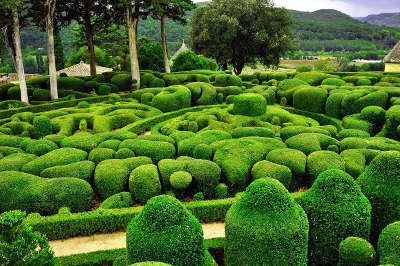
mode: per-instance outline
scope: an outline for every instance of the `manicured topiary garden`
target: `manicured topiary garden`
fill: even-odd
[[[400,202],[400,91],[399,74],[367,73],[275,72],[236,76],[229,72],[199,70],[168,74],[146,71],[142,73],[142,88],[137,91],[129,73],[106,73],[87,78],[61,76],[58,80],[60,100],[49,101],[49,82],[47,77],[33,78],[28,83],[31,106],[17,103],[18,86],[0,85],[0,213],[18,209],[27,213],[26,223],[52,240],[102,232],[127,231],[127,250],[110,252],[106,265],[113,262],[117,265],[180,265],[214,265],[223,261],[227,265],[367,265],[389,264],[399,265]],[[225,221],[226,238],[207,247],[200,222]],[[73,265],[82,265],[77,258]]]

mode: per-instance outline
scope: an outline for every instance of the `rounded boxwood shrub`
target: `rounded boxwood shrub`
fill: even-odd
[[[128,192],[122,192],[111,196],[104,200],[99,207],[99,208],[106,209],[114,209],[127,208],[132,206],[133,204],[132,198],[130,193]]]
[[[308,155],[313,152],[322,150],[326,149],[331,145],[339,145],[339,142],[335,139],[329,136],[323,134],[317,133],[303,133],[292,137],[286,140],[285,143],[289,148],[296,149],[301,151]]]
[[[36,141],[31,141],[27,144],[25,149],[27,153],[36,154],[34,155],[41,156],[45,154],[58,148],[57,144],[49,140],[45,139],[41,139]]]
[[[334,152],[330,151],[317,151],[310,154],[307,159],[307,166],[309,177],[308,184],[312,184],[319,175],[323,172],[330,169],[337,169],[345,171],[345,162],[343,158],[338,154]]]
[[[312,66],[308,65],[301,65],[296,67],[296,72],[299,73],[309,72],[312,71]]]
[[[132,78],[130,74],[115,74],[111,79],[111,83],[117,86],[118,86],[119,90],[122,91],[130,91],[132,87]]]
[[[228,186],[226,184],[222,183],[221,183],[217,185],[216,190],[216,198],[219,199],[224,199],[229,197]]]
[[[121,149],[120,149],[115,153],[114,158],[117,159],[124,159],[128,158],[135,157],[135,153],[131,150],[127,148],[123,148]]]
[[[340,243],[339,248],[339,259],[338,266],[376,266],[376,253],[374,248],[369,242],[362,238],[356,237],[348,237]]]
[[[323,79],[322,85],[326,85],[341,86],[345,85],[346,81],[343,80],[338,78],[328,78],[324,80]]]
[[[3,171],[20,171],[23,166],[33,160],[37,158],[38,157],[32,154],[28,154],[20,152],[21,153],[13,153],[0,159],[0,172]]]
[[[390,224],[384,228],[379,237],[378,248],[378,252],[380,259],[380,264],[392,264],[396,266],[400,265],[400,222],[397,222]]]
[[[35,116],[33,120],[33,136],[38,139],[40,139],[48,135],[52,134],[52,126],[50,118],[46,116]]]
[[[33,89],[33,91],[32,100],[37,101],[50,101],[51,99],[51,95],[49,90],[43,89]]]
[[[338,135],[338,139],[341,140],[352,137],[353,138],[369,138],[370,136],[371,135],[367,132],[362,130],[354,129],[344,129],[340,131]]]
[[[109,85],[105,84],[101,84],[97,89],[97,94],[102,95],[107,95],[111,93],[111,87]]]
[[[13,209],[17,209],[25,211],[29,213],[37,212],[43,215],[49,215],[56,214],[61,207],[67,207],[73,212],[80,212],[89,210],[91,205],[94,194],[90,184],[83,180],[72,178],[66,178],[48,179],[25,173],[12,171],[5,171],[0,173],[0,212],[7,211]]]
[[[95,148],[89,153],[88,160],[94,162],[96,165],[103,161],[111,159],[113,159],[114,155],[115,155],[115,151],[111,149],[105,148]]]
[[[372,206],[371,233],[371,241],[373,244],[377,243],[379,234],[387,225],[396,221],[400,220],[400,184],[399,180],[400,172],[400,152],[394,151],[389,151],[387,152],[382,152],[372,160],[370,164],[357,180],[357,182],[360,186],[363,193],[370,201]]]
[[[145,261],[159,261],[176,265],[186,265],[201,266],[205,265],[205,249],[203,241],[203,233],[201,225],[191,213],[176,199],[169,196],[163,195],[152,198],[148,201],[139,215],[134,218],[128,225],[126,235],[128,264]]]
[[[266,155],[266,160],[281,165],[287,166],[292,172],[294,176],[298,178],[301,178],[305,175],[306,171],[306,166],[307,156],[302,152],[297,150],[284,148],[285,149],[276,149],[268,153],[267,157]]]
[[[98,148],[105,148],[112,149],[116,151],[117,151],[119,146],[121,142],[120,140],[112,139],[99,143]]]
[[[160,160],[164,159],[175,158],[175,153],[176,153],[174,145],[168,142],[160,141],[155,141],[139,139],[129,139],[124,141],[120,144],[119,149],[126,148],[131,150],[138,156],[143,156],[150,157],[154,163],[158,163]]]
[[[363,108],[360,114],[360,118],[369,122],[377,126],[382,125],[386,120],[385,116],[386,112],[382,107],[378,106],[370,106]]]
[[[176,85],[164,89],[163,91],[153,97],[152,102],[152,106],[159,109],[163,112],[169,112],[189,107],[191,106],[191,91],[186,87],[180,85]]]
[[[89,152],[96,148],[100,141],[101,141],[97,136],[87,132],[80,132],[78,133],[77,133],[72,136],[67,137],[62,140],[60,146],[63,147],[75,148],[83,150]]]
[[[320,113],[325,113],[325,105],[327,100],[328,94],[327,90],[321,88],[308,86],[304,86],[295,91],[293,98],[293,107],[299,109],[311,112]]]
[[[85,160],[87,157],[87,152],[73,148],[63,148],[54,150],[31,161],[23,166],[22,169],[23,172],[30,173],[35,175],[39,175],[44,169],[49,168],[55,166],[66,165],[68,164]]]
[[[100,197],[100,198],[105,199],[113,195],[127,190],[129,177],[129,169],[123,160],[113,159],[111,160],[106,160],[99,163],[95,170],[94,179],[94,183],[96,190]]]
[[[189,172],[183,171],[177,171],[170,176],[170,183],[172,188],[178,190],[184,190],[189,187],[192,181],[192,176]]]
[[[312,86],[320,86],[323,81],[324,80],[330,77],[332,77],[332,75],[327,74],[320,72],[313,71],[311,72],[300,73],[295,76],[295,78],[296,78],[306,82]]]
[[[205,198],[203,192],[198,192],[194,194],[193,197],[193,201],[203,201]]]
[[[339,254],[338,250],[340,242],[350,236],[358,236],[368,239],[370,231],[371,211],[371,206],[368,200],[362,193],[359,187],[351,176],[341,170],[336,169],[332,169],[321,173],[315,181],[310,189],[304,193],[297,199],[307,214],[310,223],[309,240],[309,264],[314,265],[335,265],[338,261]]]
[[[267,137],[272,138],[275,136],[275,133],[270,129],[265,128],[261,127],[240,127],[233,129],[231,132],[233,138],[239,138],[251,136]]]
[[[143,165],[138,167],[133,170],[129,178],[129,189],[131,193],[133,198],[135,198],[138,202],[142,203],[146,203],[149,199],[153,197],[161,194],[161,184],[159,178],[157,166],[151,164],[147,165]]]
[[[141,262],[132,264],[131,266],[173,266],[170,264],[163,263],[161,262],[156,262],[148,261],[146,262]]]
[[[276,179],[282,183],[287,189],[289,189],[292,182],[292,173],[290,169],[286,166],[281,165],[277,164],[267,161],[260,161],[254,165],[251,171],[252,179],[253,181],[257,179],[264,178],[271,178]]]
[[[217,101],[217,92],[215,88],[211,84],[202,82],[196,82],[194,83],[190,83],[185,85],[186,87],[190,89],[192,97],[192,104],[195,105],[212,105],[216,103]]]
[[[329,95],[326,102],[325,109],[327,115],[336,118],[341,118],[343,114],[342,113],[342,101],[345,96],[345,93],[336,93]]]
[[[151,105],[152,100],[154,96],[153,93],[147,92],[145,94],[144,92],[141,96],[140,101],[142,104]]]
[[[170,188],[170,176],[175,172],[180,171],[184,171],[185,167],[185,165],[184,161],[180,161],[172,159],[162,159],[158,164],[159,172],[160,172],[163,189],[166,190]]]
[[[89,161],[80,161],[82,162],[78,162],[60,166],[56,166],[48,168],[44,170],[40,173],[40,176],[48,178],[71,177],[86,180],[84,181],[90,182],[93,173],[95,168],[95,164],[93,162]]]
[[[293,95],[296,90],[302,86],[306,85],[310,85],[308,83],[299,79],[294,78],[292,79],[286,79],[280,82],[277,88],[277,94],[281,101],[282,103],[282,100],[286,102],[285,104],[280,104],[284,107],[287,103],[292,104],[293,100]],[[284,98],[287,100],[283,100]]]
[[[211,160],[212,159],[213,151],[211,147],[209,145],[205,144],[200,144],[196,146],[193,151],[193,157],[197,159]]]
[[[233,113],[238,115],[253,116],[259,116],[264,114],[267,110],[267,102],[263,96],[259,94],[251,93],[245,93],[234,97],[233,109]]]
[[[272,179],[259,179],[250,184],[244,193],[232,206],[227,213],[225,221],[225,265],[307,265],[308,222],[305,214],[301,207],[293,200],[289,193],[279,181]]]

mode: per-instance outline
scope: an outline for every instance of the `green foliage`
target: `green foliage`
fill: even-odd
[[[225,229],[226,233],[225,260],[225,265],[307,265],[308,222],[305,213],[301,208],[291,197],[289,193],[279,181],[272,179],[258,179],[249,186],[246,191],[233,205],[227,213]]]
[[[131,150],[127,148],[123,148],[121,149],[120,149],[115,153],[114,158],[117,159],[124,159],[128,158],[135,157],[135,153]]]
[[[307,214],[310,223],[309,254],[309,264],[314,265],[322,264],[326,265],[337,264],[339,255],[338,249],[340,242],[350,236],[358,236],[368,239],[370,231],[371,221],[371,205],[368,200],[362,193],[359,187],[351,176],[341,170],[335,169],[331,169],[320,174],[310,189],[301,195],[297,200]]]
[[[74,212],[79,212],[88,210],[91,205],[93,197],[93,191],[90,185],[86,181],[74,178],[62,178],[48,179],[20,172],[10,171],[0,172],[0,211],[2,212],[14,209],[20,209],[29,213],[33,212],[37,212],[43,215],[49,215],[57,213],[60,207],[67,207]]]
[[[196,146],[193,151],[193,157],[198,159],[211,160],[213,155],[213,151],[211,147],[209,145],[205,144],[200,144]]]
[[[95,148],[89,153],[88,160],[93,162],[97,165],[98,164],[102,161],[106,160],[113,159],[114,155],[115,155],[115,151],[111,149],[105,148]]]
[[[90,133],[84,132],[80,132],[65,138],[61,141],[61,147],[70,148],[75,148],[83,150],[89,152],[96,148],[100,141],[96,136]]]
[[[378,247],[378,251],[380,259],[380,264],[392,264],[396,266],[400,265],[400,222],[397,222],[390,224],[384,228],[379,237]]]
[[[38,139],[45,137],[47,135],[53,134],[52,133],[52,126],[50,118],[49,118],[45,116],[35,116],[33,120],[33,136]]]
[[[337,169],[345,171],[345,162],[343,158],[335,152],[329,151],[317,151],[310,154],[307,159],[307,167],[309,175],[308,174],[309,180],[307,180],[309,184],[313,184],[317,177],[323,172],[330,169]]]
[[[174,158],[175,156],[175,146],[168,142],[160,141],[156,141],[136,139],[129,139],[122,142],[119,147],[120,149],[124,148],[128,148],[134,152],[138,156],[145,156],[149,157],[156,163],[163,159]]]
[[[155,71],[162,72],[164,69],[163,52],[161,44],[151,39],[147,38],[140,38],[138,41],[138,57],[140,69],[150,70]]]
[[[250,93],[246,93],[237,96],[234,98],[233,113],[235,114],[249,116],[259,116],[264,114],[267,110],[267,103],[265,99],[265,98],[258,94]]]
[[[37,158],[38,157],[32,154],[18,153],[13,153],[1,159],[0,160],[0,171],[20,171],[23,166],[29,162]]]
[[[130,193],[128,192],[122,192],[111,196],[102,202],[99,208],[106,209],[118,209],[131,207],[133,204],[132,198]]]
[[[28,225],[24,223],[24,221],[27,213],[19,211],[12,211],[8,212],[5,212],[0,215],[0,231],[1,235],[0,246],[0,264],[6,266],[39,265],[37,266],[48,265],[54,265],[54,254],[49,246],[47,237],[35,231]]]
[[[348,237],[340,243],[339,248],[339,259],[338,266],[372,266],[376,265],[376,253],[373,246],[369,242],[364,239],[357,237]]]
[[[109,85],[105,84],[100,84],[96,91],[98,95],[107,95],[111,93],[111,87]]]
[[[172,188],[177,190],[179,191],[184,190],[189,187],[192,181],[192,176],[190,173],[183,171],[177,171],[171,175],[169,180]]]
[[[169,112],[192,106],[191,105],[191,93],[189,89],[183,86],[177,85],[166,88],[160,93],[153,97],[152,106],[164,112]]]
[[[295,78],[291,79],[284,79],[283,81],[279,82],[279,84],[277,88],[277,94],[281,100],[284,98],[291,104],[293,101],[293,95],[296,90],[301,86],[309,85],[308,84],[308,83],[302,80]],[[287,105],[285,104],[281,104],[282,106]]]
[[[217,100],[217,92],[215,88],[210,84],[202,82],[197,82],[193,83],[190,83],[185,85],[186,87],[190,89],[192,98],[192,105],[209,105],[216,104]]]
[[[205,265],[203,235],[201,225],[191,213],[187,209],[183,207],[179,201],[169,196],[158,196],[149,200],[139,215],[132,220],[127,228],[127,251],[128,263],[132,263],[144,261],[158,261],[172,264],[173,265]]]
[[[331,75],[319,72],[313,72],[315,71],[311,72],[300,73],[295,76],[296,78],[306,82],[310,85],[313,86],[318,86],[322,84],[323,80],[328,79],[326,78],[332,77]]]
[[[111,80],[111,83],[117,86],[118,86],[119,90],[122,91],[130,91],[132,88],[132,84],[136,82],[132,82],[132,78],[130,74],[117,74],[113,76]]]
[[[267,161],[260,161],[254,165],[251,171],[252,179],[253,181],[257,179],[264,178],[271,178],[276,179],[282,183],[287,189],[290,189],[290,186],[292,182],[292,173],[290,169],[286,166],[281,165],[277,164]]]
[[[343,140],[343,139],[352,137],[357,138],[369,138],[370,136],[371,135],[367,132],[362,130],[354,129],[344,129],[339,132],[338,137],[339,140]]]
[[[196,53],[190,50],[188,50],[179,54],[174,60],[171,69],[171,71],[175,72],[184,71],[188,71],[192,70],[203,69],[216,70],[217,66],[217,64],[212,59],[206,58],[207,57],[197,55]]]
[[[157,166],[151,164],[147,165],[143,165],[138,167],[131,172],[129,179],[129,189],[131,193],[133,198],[134,198],[139,202],[144,204],[151,198],[161,194],[161,186],[159,178]]]
[[[240,127],[233,129],[231,132],[233,138],[239,138],[251,136],[268,137],[272,138],[273,137],[275,136],[275,133],[270,129],[259,127]]]
[[[385,115],[386,111],[381,107],[377,106],[369,106],[364,108],[363,108],[360,114],[360,118],[369,122],[377,126],[379,126],[383,124],[386,120]]]
[[[328,93],[325,89],[314,87],[309,86],[305,86],[297,89],[293,96],[293,107],[299,109],[311,112],[320,113],[324,113],[325,109],[325,104],[327,99]]]
[[[399,194],[400,188],[400,183],[398,178],[400,169],[400,153],[393,151],[379,153],[357,180],[365,196],[370,200],[372,207],[371,232],[371,240],[373,244],[377,243],[379,234],[387,225],[400,219],[400,210],[399,212],[400,200]]]
[[[66,65],[68,67],[79,63],[82,61],[86,63],[89,63],[89,56],[88,47],[86,46],[82,46],[76,51],[72,52],[67,60]],[[96,64],[100,66],[114,68],[116,65],[116,63],[112,57],[104,50],[96,46],[95,45],[94,50],[96,58]]]
[[[337,78],[328,78],[324,80],[323,79],[322,85],[326,85],[341,86],[345,85],[346,82],[344,80]]]
[[[45,154],[58,148],[57,144],[49,140],[45,139],[40,139],[42,140],[32,141],[31,141],[27,144],[25,149],[27,153],[34,154],[38,156],[41,156]]]
[[[216,197],[217,199],[221,199],[228,198],[229,196],[228,190],[228,186],[226,184],[222,183],[221,183],[217,185],[216,190]]]
[[[287,166],[292,172],[295,177],[299,179],[302,179],[306,172],[306,163],[307,157],[303,152],[296,150],[283,148],[285,149],[276,149],[268,153],[267,157],[266,155],[266,160],[281,165]]]
[[[312,66],[308,65],[301,65],[297,67],[296,68],[296,72],[301,73],[305,72],[309,72],[312,71],[313,67],[312,69]]]
[[[378,91],[370,93],[356,92],[349,93],[344,95],[342,102],[342,115],[349,115],[359,113],[363,110],[362,109],[368,106],[377,106],[385,108],[389,97],[387,93],[383,91]]]
[[[327,149],[331,145],[338,145],[339,143],[337,140],[331,137],[324,134],[318,133],[303,133],[292,137],[286,140],[285,143],[288,147],[293,149],[297,149],[303,152],[307,155],[311,154],[313,152]]]
[[[40,173],[40,176],[48,178],[70,177],[82,179],[88,182],[90,182],[93,173],[95,168],[95,164],[93,162],[89,161],[80,161],[82,162],[78,162],[60,166],[56,166],[48,168],[44,170]]]

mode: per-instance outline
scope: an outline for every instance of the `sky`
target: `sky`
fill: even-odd
[[[321,9],[335,9],[354,17],[363,17],[372,14],[400,12],[400,0],[273,0],[277,6],[283,6],[289,9],[304,11],[313,11]],[[193,2],[201,2],[205,0],[196,0]]]

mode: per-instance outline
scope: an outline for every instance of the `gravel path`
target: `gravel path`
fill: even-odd
[[[67,239],[50,241],[50,245],[54,252],[56,257],[67,256],[71,255],[91,252],[103,250],[123,248],[127,247],[126,246],[126,236],[125,232],[114,232],[116,233],[102,234],[95,234],[90,236],[76,237],[71,238]],[[205,239],[208,239],[220,237],[225,237],[225,232],[224,223],[211,223],[207,224],[202,224]]]

